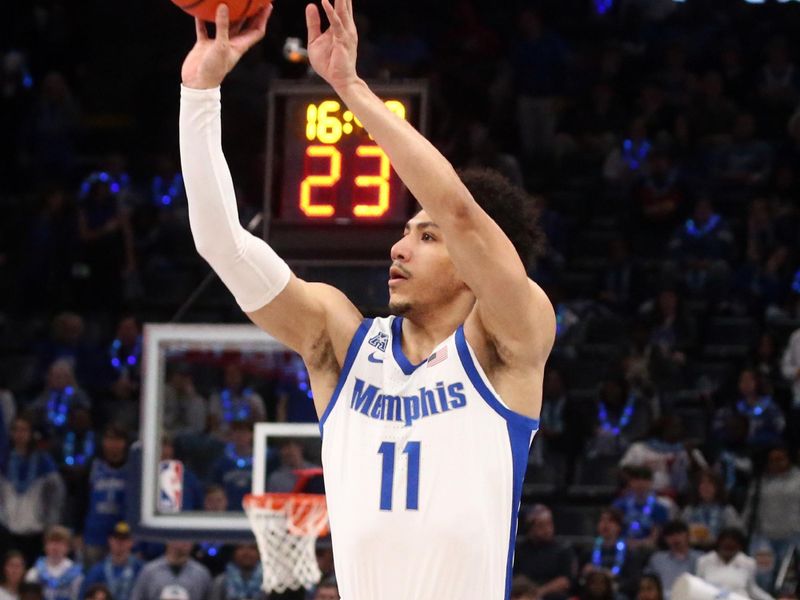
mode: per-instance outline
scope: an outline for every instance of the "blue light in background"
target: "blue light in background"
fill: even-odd
[[[604,15],[612,8],[614,0],[594,0],[594,5],[595,3],[596,10],[599,15]]]

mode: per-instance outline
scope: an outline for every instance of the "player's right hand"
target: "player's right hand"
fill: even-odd
[[[250,18],[238,23],[230,23],[228,5],[220,4],[217,8],[215,21],[216,33],[215,38],[209,38],[205,23],[195,17],[197,39],[195,44],[184,61],[181,73],[183,85],[190,88],[203,89],[215,88],[220,85],[226,75],[232,70],[244,53],[264,37],[267,23],[272,11],[272,2]]]

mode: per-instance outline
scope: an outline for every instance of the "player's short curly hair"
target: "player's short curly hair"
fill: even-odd
[[[497,171],[486,168],[468,168],[458,172],[462,181],[478,204],[498,225],[511,241],[527,268],[543,250],[545,245],[545,235],[539,224],[539,211],[532,197]]]

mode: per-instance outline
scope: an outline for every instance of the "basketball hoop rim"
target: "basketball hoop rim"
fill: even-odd
[[[327,514],[327,503],[325,495],[317,494],[274,492],[259,494],[246,494],[243,500],[243,506],[246,512],[255,511],[259,512],[263,515],[271,515],[277,518],[284,518],[295,528],[302,529],[306,522],[312,519],[319,519],[320,523],[312,534],[316,537],[325,536],[329,530]]]

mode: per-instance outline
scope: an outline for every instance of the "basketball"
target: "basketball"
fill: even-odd
[[[205,21],[214,22],[217,6],[223,2],[220,0],[172,0],[174,4],[186,12]],[[251,16],[258,12],[262,8],[268,4],[271,0],[226,0],[230,13],[230,21],[235,22]]]

